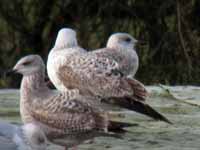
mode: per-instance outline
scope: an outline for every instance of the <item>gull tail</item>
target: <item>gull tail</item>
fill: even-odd
[[[135,124],[127,123],[126,122],[112,121],[110,119],[108,126],[108,130],[109,132],[120,133],[124,133],[128,131],[123,128],[125,128],[135,126]]]
[[[127,97],[125,98],[118,98],[106,99],[102,100],[107,103],[117,105],[123,108],[125,108],[142,114],[150,117],[154,119],[155,120],[159,121],[163,121],[167,123],[172,124],[172,122],[170,121],[164,116],[152,108],[152,107],[145,103],[141,101],[136,100],[132,98]]]
[[[135,124],[129,123],[124,122],[114,121],[109,120],[107,126],[108,124],[107,129],[107,131],[101,132],[101,134],[99,135],[112,137],[116,138],[123,139],[123,135],[129,131],[124,128],[135,126]]]
[[[103,131],[105,133],[111,133],[109,132],[116,133],[123,133],[128,132],[123,128],[132,127],[130,126],[135,126],[135,124],[129,123],[124,122],[114,121],[111,119],[109,114],[107,113],[100,113],[102,114],[97,114],[95,115],[96,129],[100,131]]]

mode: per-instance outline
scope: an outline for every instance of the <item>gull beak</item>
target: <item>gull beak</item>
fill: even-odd
[[[17,73],[17,70],[13,69],[5,71],[4,75],[5,77],[10,76]]]

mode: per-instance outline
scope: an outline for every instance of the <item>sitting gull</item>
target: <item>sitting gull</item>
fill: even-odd
[[[0,146],[2,150],[45,150],[47,145],[46,144],[46,139],[43,133],[38,127],[33,124],[29,123],[22,126],[18,126],[4,121],[0,121]]]
[[[88,53],[76,51],[76,48],[62,48],[66,45],[73,45],[74,41],[76,41],[76,37],[69,34],[67,39],[63,39],[63,36],[59,36],[60,32],[59,32],[57,37],[55,46],[50,52],[48,57],[47,68],[48,74],[50,79],[58,90],[65,91],[69,89],[78,90],[81,94],[86,95],[90,95],[95,96],[101,98],[104,102],[108,103],[112,103],[117,105],[146,115],[156,120],[164,121],[170,123],[170,121],[152,108],[145,102],[148,93],[142,83],[132,78],[127,77],[128,73],[122,69],[120,64],[113,58],[100,55],[93,53]],[[122,43],[131,47],[133,42],[127,43],[125,37],[131,38],[129,39],[133,41],[135,40],[127,34],[114,34],[110,39],[112,42],[113,37],[117,37],[113,39],[121,38]],[[77,52],[74,53],[70,52],[72,49]],[[56,47],[63,47],[60,49]],[[58,41],[65,41],[63,42],[57,42]],[[69,44],[63,44],[67,42]],[[110,41],[107,42],[110,43]]]
[[[119,68],[118,68],[122,73],[128,77],[134,77],[138,69],[139,63],[138,56],[136,52],[134,47],[137,42],[137,40],[127,33],[115,33],[110,36],[107,43],[106,48],[98,49],[91,52],[89,52],[94,54],[94,55],[106,57],[113,59],[119,64]],[[57,53],[58,49],[61,57],[62,53],[61,51],[66,51],[63,54],[64,59],[71,56],[71,54],[78,53],[83,53],[87,52],[87,51],[79,46],[76,37],[76,33],[73,29],[67,28],[63,28],[59,30],[54,47],[53,47],[48,56],[47,67],[48,74],[50,79],[53,83],[56,88],[63,91],[67,90],[60,80],[57,77],[57,75],[54,69],[59,67],[56,61],[57,61],[56,57]],[[58,60],[61,61],[63,60]]]
[[[57,65],[53,62],[55,61],[50,61],[48,60],[56,59],[55,57],[56,55],[54,51],[59,50],[57,49],[64,51],[64,54],[62,59],[64,59],[66,54],[67,55],[70,56],[72,54],[80,53],[84,53],[87,52],[87,51],[79,46],[77,40],[76,36],[76,32],[73,29],[69,28],[63,28],[59,30],[54,47],[53,47],[51,52],[50,51],[48,58],[49,56],[47,63],[47,72],[49,77],[51,81],[57,89],[62,89],[62,91],[69,90],[65,88],[59,80],[55,80],[57,79],[53,77],[57,75],[56,74],[51,68],[52,65]],[[52,52],[52,54],[50,53]],[[69,41],[71,42],[68,42]]]
[[[62,92],[57,93],[49,89],[48,88],[44,80],[45,74],[45,66],[43,61],[39,55],[30,55],[20,59],[17,63],[12,70],[13,73],[19,73],[23,75],[20,91],[20,110],[22,119],[24,123],[33,123],[37,125],[45,134],[48,140],[53,143],[59,145],[64,146],[67,150],[67,148],[72,147],[81,143],[86,140],[99,136],[112,136],[116,137],[115,132],[125,131],[121,128],[129,126],[132,124],[113,121],[109,120],[109,115],[107,112],[103,111],[92,105],[93,100],[91,100],[87,97],[79,95],[73,91],[68,90],[68,91],[61,93]],[[108,132],[112,130],[112,133]]]
[[[138,69],[139,63],[139,59],[137,54],[135,50],[135,45],[137,42],[137,40],[129,34],[127,33],[113,33],[109,38],[106,47],[92,51],[92,53],[94,53],[98,56],[108,57],[109,58],[114,60],[119,64],[119,68],[122,73],[128,77],[132,78],[133,77],[134,77]]]

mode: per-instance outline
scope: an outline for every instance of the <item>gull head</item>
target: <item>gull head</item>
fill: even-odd
[[[69,48],[73,47],[78,46],[76,37],[76,33],[73,29],[67,28],[63,28],[59,30],[56,40],[54,48],[55,47],[57,49]]]
[[[29,75],[40,72],[44,72],[45,71],[45,67],[44,63],[42,59],[39,55],[30,55],[26,56],[20,59],[13,68],[10,72],[11,73],[19,73],[23,75]]]
[[[111,35],[108,40],[107,45],[108,48],[121,48],[125,49],[123,48],[127,49],[125,48],[130,49],[134,49],[134,47],[137,42],[137,40],[129,34],[127,33],[115,33]]]

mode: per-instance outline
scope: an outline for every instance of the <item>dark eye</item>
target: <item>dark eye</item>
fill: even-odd
[[[131,40],[131,38],[128,38],[128,37],[124,39],[126,42],[130,42]]]
[[[32,64],[31,63],[31,61],[27,61],[21,64],[25,66],[26,65]]]

